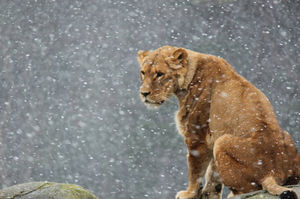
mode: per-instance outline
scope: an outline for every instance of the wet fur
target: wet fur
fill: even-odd
[[[295,145],[289,134],[281,129],[270,102],[262,92],[244,78],[236,73],[227,61],[221,58],[184,49],[170,46],[165,46],[154,51],[139,51],[138,60],[141,66],[141,71],[146,74],[141,77],[143,82],[140,91],[151,93],[146,97],[141,95],[141,99],[145,102],[148,100],[158,106],[174,94],[178,97],[179,107],[176,116],[177,128],[183,136],[189,152],[187,156],[189,179],[189,185],[187,190],[179,192],[175,198],[182,199],[187,199],[203,197],[210,198],[220,198],[222,190],[219,184],[223,183],[231,189],[234,195],[245,193],[261,189],[265,189],[272,194],[284,196],[294,191],[281,186],[289,184],[297,184],[300,179],[300,157]],[[156,78],[157,71],[161,71],[165,74],[160,79]],[[206,175],[206,185],[202,188],[202,178]],[[218,173],[217,177],[211,173]]]

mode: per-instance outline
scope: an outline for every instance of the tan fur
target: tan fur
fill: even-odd
[[[187,156],[189,173],[189,185],[187,190],[179,192],[175,198],[182,199],[198,198],[204,195],[208,198],[220,198],[222,190],[221,182],[230,188],[235,195],[261,189],[265,189],[276,195],[288,190],[280,185],[299,183],[300,176],[300,156],[289,134],[281,130],[271,104],[264,94],[248,81],[236,73],[224,59],[210,55],[197,53],[190,50],[169,46],[165,46],[153,51],[139,51],[138,60],[141,66],[141,73],[142,85],[140,89],[142,101],[151,106],[159,106],[174,94],[178,97],[179,109],[176,115],[177,128],[183,136],[189,152]],[[206,171],[206,186],[202,189],[202,180]]]

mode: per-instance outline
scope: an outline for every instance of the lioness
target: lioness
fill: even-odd
[[[138,51],[138,60],[141,66],[140,75],[142,82],[140,90],[140,96],[143,102],[150,106],[159,106],[174,94],[179,100],[179,109],[176,116],[177,128],[183,136],[188,149],[187,161],[188,165],[189,184],[186,191],[177,192],[176,199],[215,198],[220,198],[224,184],[236,195],[262,189],[267,190],[270,194],[278,195],[282,198],[297,198],[296,192],[281,185],[297,184],[300,179],[300,156],[289,134],[281,129],[271,105],[265,95],[253,85],[235,72],[231,66],[224,59],[211,55],[198,53],[187,49],[169,46],[164,46],[153,51]],[[205,174],[206,185],[202,189],[202,178]]]

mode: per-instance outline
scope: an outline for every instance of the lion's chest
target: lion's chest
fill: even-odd
[[[176,122],[177,129],[181,135],[186,136],[190,135],[188,134],[193,134],[197,135],[204,134],[208,131],[209,127],[209,122],[208,113],[205,109],[203,110],[198,110],[195,108],[192,109],[188,107],[192,107],[189,105],[182,107],[176,112],[175,120]]]
[[[183,121],[182,114],[181,115],[180,111],[177,111],[175,115],[175,120],[177,129],[180,134],[182,135],[186,134],[184,133],[186,130],[185,123],[187,122]]]

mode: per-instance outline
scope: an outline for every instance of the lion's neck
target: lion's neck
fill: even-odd
[[[203,70],[203,66],[207,61],[209,59],[210,55],[202,54],[189,50],[187,50],[188,54],[188,60],[187,73],[185,77],[184,82],[182,86],[176,90],[175,94],[180,102],[181,101],[185,98],[188,93],[190,93],[191,85],[198,86],[202,83],[198,80],[201,76],[202,81],[204,79],[203,74],[204,76]]]
[[[199,102],[204,104],[209,105],[211,98],[212,87],[213,79],[209,76],[207,76],[207,73],[203,73],[203,71],[201,67],[199,67],[194,71],[194,75],[192,79],[188,85],[186,89],[178,89],[175,93],[175,94],[178,99],[180,108],[181,107],[189,107],[189,109],[191,109]]]
[[[186,50],[188,53],[188,65],[187,74],[186,74],[184,82],[182,86],[181,85],[181,90],[187,89],[189,85],[193,79],[195,75],[195,73],[198,67],[200,62],[201,62],[201,59],[198,58],[200,58],[199,53],[193,52],[195,51]]]

